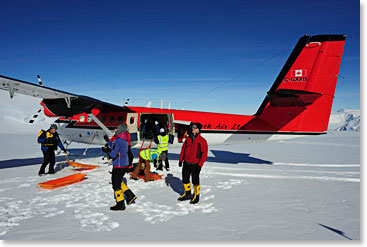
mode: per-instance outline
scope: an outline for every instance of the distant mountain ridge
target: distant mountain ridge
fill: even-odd
[[[329,122],[328,130],[335,131],[352,131],[359,132],[360,130],[360,110],[355,110],[341,109],[331,114]]]

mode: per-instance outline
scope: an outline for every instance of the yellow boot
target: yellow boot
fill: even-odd
[[[190,200],[191,198],[191,184],[189,183],[185,184],[184,185],[184,190],[185,190],[184,194],[180,197],[177,199],[180,201]]]
[[[126,197],[126,201],[129,206],[136,198],[137,198],[134,193],[130,190],[124,182],[122,182],[121,185],[121,189],[123,193],[124,193]]]
[[[117,204],[111,207],[110,206],[110,210],[116,211],[125,210],[124,197],[123,191],[121,190],[117,190],[119,191],[114,191],[115,195],[115,197]]]
[[[195,204],[199,202],[200,187],[200,183],[199,185],[194,185],[194,195],[191,201],[190,202],[191,204]]]

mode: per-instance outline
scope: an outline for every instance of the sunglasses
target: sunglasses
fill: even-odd
[[[198,129],[198,127],[196,126],[192,126],[193,129]]]

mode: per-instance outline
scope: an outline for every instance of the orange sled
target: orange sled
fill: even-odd
[[[100,167],[97,165],[90,165],[78,163],[72,161],[68,161],[69,165],[71,166],[81,168],[85,168],[82,170],[90,170]]]
[[[67,163],[69,163],[69,165],[75,167],[82,168],[82,170],[90,170],[100,167],[97,165],[90,165],[78,163],[71,161],[69,159],[66,153],[65,155]]]
[[[46,182],[40,183],[38,185],[46,189],[53,189],[71,184],[83,181],[85,176],[88,176],[85,174],[77,173],[79,174],[76,174],[64,177],[58,179],[50,180]]]
[[[158,180],[162,179],[163,175],[155,174],[156,173],[151,173],[150,176],[150,178],[154,180]],[[144,175],[138,175],[137,178],[144,180]],[[133,172],[129,173],[132,174],[132,173]]]

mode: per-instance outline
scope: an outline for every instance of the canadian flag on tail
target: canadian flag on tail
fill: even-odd
[[[291,72],[291,76],[294,77],[305,77],[307,73],[306,69],[301,69],[297,70],[292,70]]]

